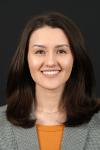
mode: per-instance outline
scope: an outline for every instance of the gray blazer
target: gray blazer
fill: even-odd
[[[11,124],[6,118],[5,111],[6,107],[4,106],[2,107],[0,107],[0,150],[40,150],[38,142],[38,138],[37,134],[36,127],[28,128],[30,129],[25,129],[21,127],[17,127]],[[99,112],[95,114],[94,115],[92,118],[89,123],[82,125],[79,127],[65,127],[64,130],[61,147],[61,150],[100,150],[100,112]]]

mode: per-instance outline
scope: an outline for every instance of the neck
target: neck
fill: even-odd
[[[36,109],[40,111],[49,112],[54,112],[59,111],[59,102],[60,104],[62,94],[63,88],[60,87],[59,89],[50,90],[48,89],[44,89],[43,87],[36,85],[36,97],[37,107]]]

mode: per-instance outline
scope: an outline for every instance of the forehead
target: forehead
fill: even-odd
[[[58,28],[53,28],[49,26],[46,26],[42,27],[32,32],[31,37],[30,35],[29,43],[31,44],[32,43],[36,43],[40,42],[40,44],[44,44],[49,43],[54,44],[52,43],[58,44],[59,43],[60,44],[65,43],[63,44],[68,44],[69,43],[67,35],[66,35],[62,29]]]

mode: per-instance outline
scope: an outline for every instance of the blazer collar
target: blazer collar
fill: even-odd
[[[65,127],[64,130],[62,141],[61,150],[83,150],[84,148],[87,137],[88,132],[88,128],[87,126],[89,125],[85,124],[83,125],[82,125],[79,127]]]
[[[84,148],[88,132],[87,125],[88,124],[84,125],[83,125],[79,127],[65,127],[63,133],[62,141],[61,146],[61,150],[83,150]],[[13,130],[15,137],[18,148],[18,150],[20,149],[23,150],[31,149],[38,150],[40,149],[39,146],[38,138],[37,133],[36,126],[29,129],[24,129],[20,127],[14,127],[13,125]]]

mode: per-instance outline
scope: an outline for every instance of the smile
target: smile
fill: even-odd
[[[42,71],[43,74],[48,77],[53,77],[57,75],[59,75],[57,74],[61,71],[57,70],[56,71],[54,70],[52,71]]]

